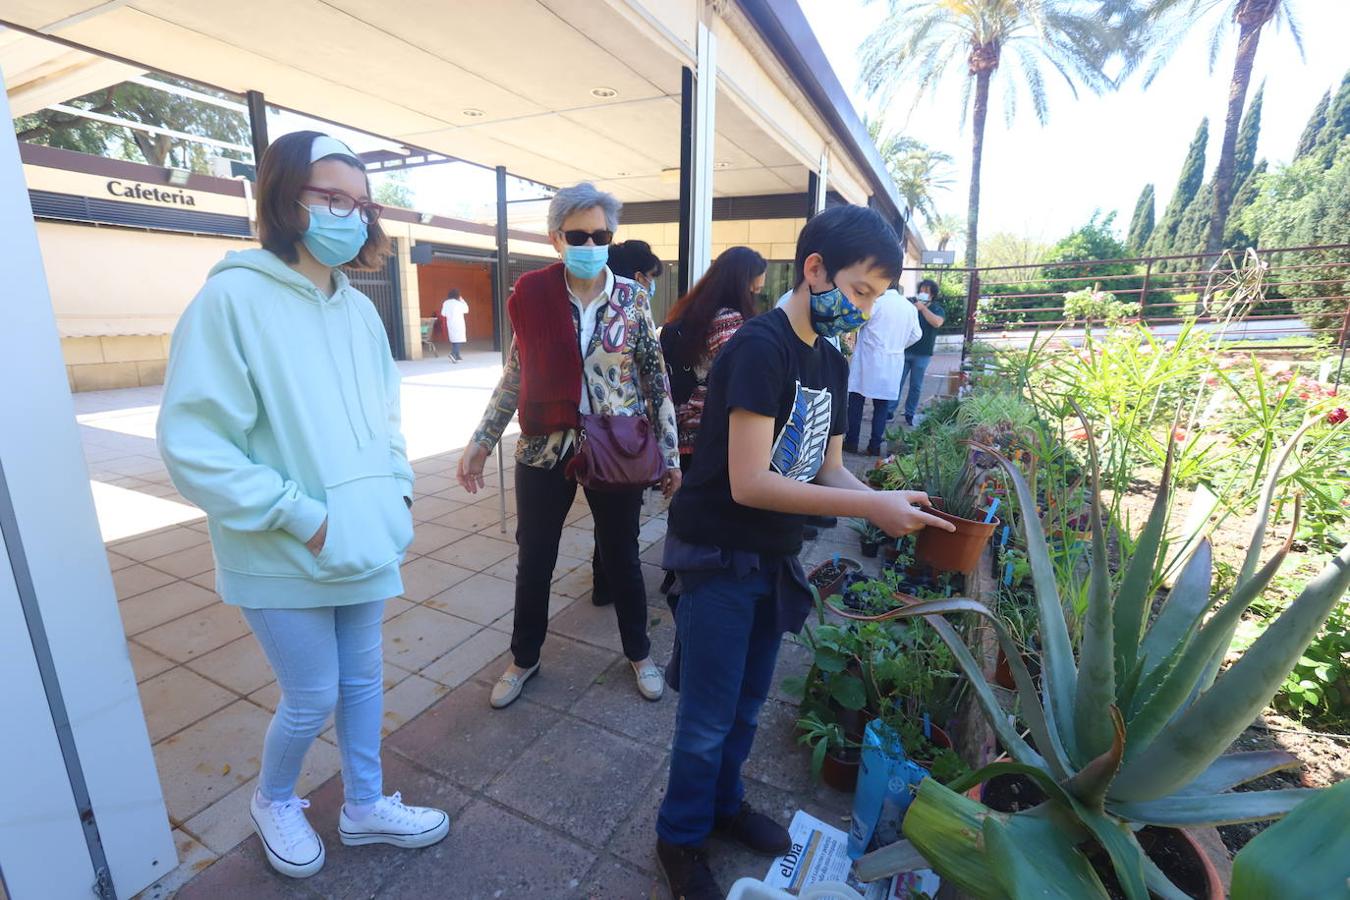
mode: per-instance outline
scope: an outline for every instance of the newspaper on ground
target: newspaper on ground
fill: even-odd
[[[867,900],[911,900],[916,897],[935,896],[940,882],[938,876],[930,870],[924,869],[869,883],[861,883],[853,876],[852,861],[847,853],[847,833],[799,809],[788,826],[792,845],[788,853],[775,859],[762,883],[796,894],[809,885],[827,881],[843,882],[854,888]]]

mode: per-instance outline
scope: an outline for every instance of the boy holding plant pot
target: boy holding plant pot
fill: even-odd
[[[740,769],[750,753],[760,709],[768,695],[782,634],[799,631],[813,603],[798,557],[807,516],[851,516],[870,520],[895,537],[930,525],[950,531],[951,525],[917,508],[928,499],[921,491],[873,492],[843,467],[842,442],[847,423],[847,363],[828,340],[860,328],[876,299],[902,271],[901,248],[896,234],[878,213],[858,206],[839,206],[812,217],[799,236],[795,261],[796,287],[786,304],[745,324],[722,350],[710,374],[703,423],[689,470],[671,506],[664,567],[680,576],[676,654],[666,678],[680,695],[668,786],[657,824],[657,852],[673,896],[693,900],[722,899],[701,846],[713,830],[769,856],[789,849],[787,829],[746,805]]]

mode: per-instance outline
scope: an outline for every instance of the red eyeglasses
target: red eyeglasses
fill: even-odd
[[[323,195],[327,198],[329,211],[336,216],[345,218],[359,209],[362,220],[368,224],[372,224],[378,220],[384,209],[380,204],[369,201],[359,200],[340,190],[323,188],[310,185],[306,185],[301,189]]]

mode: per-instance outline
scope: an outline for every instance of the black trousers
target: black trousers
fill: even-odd
[[[516,464],[516,483],[518,563],[511,648],[516,665],[526,669],[536,664],[547,633],[550,591],[562,531],[578,485],[564,474],[566,459],[550,470]],[[585,490],[594,521],[597,561],[605,576],[604,590],[612,597],[625,656],[632,661],[644,660],[650,653],[647,625],[646,593],[639,557],[638,534],[643,491],[604,492]]]

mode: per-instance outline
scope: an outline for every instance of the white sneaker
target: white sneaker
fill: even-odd
[[[391,796],[381,797],[360,821],[350,818],[344,803],[340,816],[339,833],[342,844],[350,846],[377,843],[385,843],[408,849],[427,847],[440,841],[448,834],[449,816],[443,811],[435,808],[408,806],[402,803],[400,791]]]
[[[263,800],[255,793],[249,805],[254,829],[260,838],[269,864],[280,873],[295,878],[304,878],[316,874],[325,863],[325,850],[321,839],[308,822],[303,810],[311,805],[308,801],[294,797],[284,802],[271,802]]]
[[[650,701],[658,701],[663,697],[665,685],[664,673],[662,669],[654,663],[649,660],[639,668],[637,664],[630,662],[634,669],[638,691],[646,699]]]
[[[495,684],[491,692],[490,705],[498,709],[508,706],[518,698],[523,688],[524,683],[539,670],[540,666],[538,662],[534,666],[518,674],[509,671],[501,676]]]

